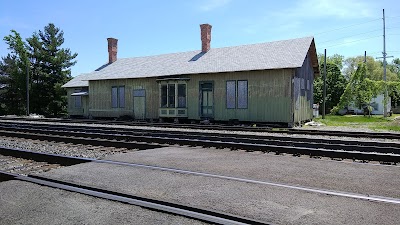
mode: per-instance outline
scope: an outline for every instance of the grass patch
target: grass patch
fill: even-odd
[[[400,114],[394,114],[390,117],[385,118],[381,115],[374,115],[370,117],[365,116],[361,115],[346,115],[342,116],[336,115],[326,115],[325,119],[321,119],[323,117],[315,118],[314,121],[322,123],[328,126],[342,126],[351,127],[355,128],[360,127],[368,128],[374,130],[398,131],[400,131],[400,119],[395,120],[396,117],[400,117]]]

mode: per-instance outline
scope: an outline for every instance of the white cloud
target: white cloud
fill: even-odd
[[[328,0],[302,0],[297,2],[297,4],[293,7],[274,14],[274,15],[282,18],[293,19],[313,19],[333,17],[336,19],[344,19],[367,18],[374,17],[377,15],[375,7],[373,2],[358,0],[334,0],[336,1]]]
[[[201,6],[200,5],[200,10],[205,11],[211,11],[217,8],[219,8],[228,4],[231,0],[205,0]]]
[[[285,37],[307,36],[315,33],[315,28],[309,26],[305,26],[305,24],[310,24],[310,19],[314,24],[321,20],[328,21],[342,20],[349,21],[355,19],[361,19],[376,18],[380,16],[380,10],[378,10],[375,2],[367,0],[334,0],[299,0],[292,3],[286,3],[280,10],[266,11],[264,16],[252,20],[258,22],[250,22],[246,25],[243,26],[243,31],[249,34],[254,34],[260,32],[266,32],[265,29],[268,28],[268,32],[276,34],[285,34]]]

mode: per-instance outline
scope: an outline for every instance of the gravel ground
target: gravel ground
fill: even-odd
[[[95,158],[104,158],[105,156],[120,153],[131,151],[136,151],[132,149],[128,150],[123,148],[118,148],[104,147],[92,146],[78,145],[66,144],[54,142],[42,141],[26,139],[0,136],[0,146],[8,148],[15,148],[28,150],[37,152],[54,154],[58,154],[76,157]]]
[[[48,172],[44,175],[108,189],[127,193],[227,212],[279,224],[397,224],[400,219],[400,208],[396,205],[373,202],[313,193],[270,186],[253,184],[153,170],[103,164],[87,163]],[[400,184],[398,177],[400,167],[368,164],[361,164],[287,156],[276,156],[272,154],[255,153],[214,149],[176,147],[137,151],[82,146],[0,137],[0,146],[19,148],[42,152],[93,158],[103,158],[213,173],[290,184],[399,198],[400,194],[398,188]],[[0,204],[0,225],[3,218],[9,219],[13,217],[3,217],[2,212],[13,212],[16,217],[15,223],[23,223],[23,215],[19,215],[17,211],[20,207],[26,207],[35,212],[35,207],[27,207],[20,198],[15,201],[9,199],[15,198],[15,194],[3,190],[13,189],[7,186],[3,189],[4,181],[0,186],[0,203],[4,202],[8,204]],[[80,197],[72,200],[71,204],[59,209],[65,211],[65,217],[78,219],[79,224],[94,224],[79,211],[76,217],[70,217],[68,213],[74,213],[73,205],[80,201],[87,202]],[[333,138],[321,136],[275,134],[252,132],[206,131],[216,133],[242,133],[259,135],[292,136],[319,138]],[[36,199],[34,193],[28,193],[26,198],[32,200],[32,205],[40,208],[42,204],[55,205],[57,200],[42,203]],[[396,140],[353,138],[342,137],[339,139],[378,141],[387,142]],[[190,129],[135,127],[142,129],[194,131]],[[81,210],[102,214],[89,206],[82,204]],[[110,127],[133,128],[129,126],[89,125],[95,127]],[[47,213],[44,208],[39,212],[46,218]],[[33,216],[33,225],[40,219]],[[131,153],[113,155],[121,151]],[[106,214],[111,218],[116,214]],[[65,224],[75,224],[68,220]],[[187,222],[176,222],[181,225]],[[49,216],[53,211],[49,208]],[[3,220],[8,224],[11,220]],[[64,224],[64,220],[56,223]],[[14,210],[7,211],[8,207]],[[23,194],[28,190],[22,190]]]
[[[85,225],[134,224],[140,225],[145,224],[187,224],[200,225],[205,223],[182,217],[150,210],[135,206],[70,192],[20,181],[9,181],[5,182],[0,182],[0,224],[30,224],[53,225],[59,224],[68,225],[85,224]]]
[[[400,205],[380,203],[322,194],[258,184],[247,183],[221,179],[160,171],[99,163],[86,163],[47,172],[46,176],[86,185],[113,190],[119,192],[174,202],[191,206],[226,212],[276,224],[397,224],[400,219]]]

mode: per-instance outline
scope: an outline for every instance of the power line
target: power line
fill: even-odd
[[[400,28],[400,26],[397,26],[393,27],[386,27],[386,29],[395,29]]]
[[[337,46],[344,45],[348,44],[362,41],[375,38],[380,37],[382,36],[380,35],[376,35],[378,36],[373,36],[362,39],[360,39],[352,41],[346,42],[339,44],[332,45],[324,47],[325,48],[327,48]]]
[[[337,28],[330,30],[325,31],[318,33],[314,34],[314,36],[322,34],[327,33],[334,31],[345,29],[347,28],[356,26],[364,24],[373,22],[382,19],[380,18],[376,19],[375,19],[368,21],[356,24],[354,24],[347,26]]]
[[[319,44],[330,42],[339,40],[347,38],[356,36],[365,34],[370,33],[377,31],[380,31],[380,29],[375,29],[377,30],[374,30],[366,32],[353,35],[343,37],[339,38],[326,41],[322,42],[319,42]]]

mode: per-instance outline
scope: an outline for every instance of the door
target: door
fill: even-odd
[[[200,84],[200,116],[203,117],[213,118],[213,104],[213,83],[211,82],[204,82]]]
[[[133,104],[134,118],[138,120],[144,120],[145,118],[145,100],[146,98],[145,93],[145,89],[136,89],[138,90],[133,90]]]

